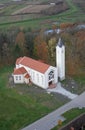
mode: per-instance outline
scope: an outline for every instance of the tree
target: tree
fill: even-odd
[[[34,48],[33,53],[35,58],[37,59],[41,59],[45,61],[47,60],[48,62],[47,58],[48,60],[48,50],[47,43],[45,41],[44,36],[43,32],[44,33],[42,29],[39,34],[35,37],[34,42]]]
[[[38,59],[40,59],[44,61],[44,62],[48,62],[48,49],[47,44],[44,40],[41,44],[35,44],[34,48],[35,50],[34,51],[37,58]]]
[[[24,55],[25,55],[27,51],[26,48],[26,42],[24,33],[21,31],[17,34],[17,35],[15,43],[18,45],[21,50],[23,56]]]
[[[6,43],[4,43],[2,49],[2,55],[3,63],[6,64],[10,64],[11,60],[10,50],[8,44]]]
[[[55,57],[56,59],[55,54],[56,56],[55,51],[56,41],[56,37],[54,37],[50,38],[50,40],[48,42],[48,46],[49,58],[52,64],[55,64]]]
[[[33,57],[34,44],[34,36],[32,32],[26,32],[25,36],[26,40],[26,47],[28,52],[27,55],[30,55],[28,56]]]
[[[23,56],[22,51],[18,44],[17,43],[14,47],[13,51],[14,59],[16,60],[17,57]]]
[[[72,23],[61,23],[60,26],[61,29],[71,28],[75,25]]]

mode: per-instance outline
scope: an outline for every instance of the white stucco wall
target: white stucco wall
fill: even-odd
[[[27,71],[31,78],[30,79],[34,84],[39,86],[43,88],[45,88],[45,75],[44,74],[34,70],[30,68],[20,64],[20,65],[17,66],[20,67],[24,67]]]
[[[24,83],[24,75],[13,75],[14,79],[14,83]],[[20,79],[20,77],[21,77],[21,78]]]
[[[58,70],[58,76],[59,76],[61,80],[65,79],[65,46],[59,47],[58,45],[56,48],[56,56],[57,54],[56,58],[56,62]]]
[[[24,67],[27,71],[31,78],[30,79],[32,82],[33,83],[38,86],[42,88],[47,89],[49,87],[49,83],[47,82],[49,82],[48,77],[49,72],[52,70],[54,71],[54,76],[53,83],[57,83],[58,81],[58,72],[56,67],[50,66],[46,72],[45,73],[41,73],[30,68],[20,64],[21,65],[16,66],[19,68],[20,67]],[[23,81],[22,80],[22,82],[23,82]]]
[[[51,72],[49,71],[54,71],[54,78],[50,80],[54,83],[52,84],[54,84],[58,82],[58,72],[56,67],[50,66],[48,70],[46,71],[45,76],[45,88],[48,88],[49,87],[49,83],[48,74]]]
[[[24,78],[25,83],[28,84],[29,82],[29,78]]]

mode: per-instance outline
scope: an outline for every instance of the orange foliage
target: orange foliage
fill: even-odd
[[[81,30],[76,33],[76,37],[82,41],[85,40],[85,31],[83,30]]]
[[[37,55],[39,59],[41,59],[46,62],[48,61],[48,51],[47,46],[45,42],[40,43],[42,44],[37,44],[36,47]]]
[[[40,44],[41,42],[42,41],[40,36],[39,35],[35,38],[34,42]]]
[[[60,26],[61,30],[62,29],[70,27],[73,27],[75,25],[72,23],[61,23]]]
[[[53,31],[54,30],[58,27],[54,24],[52,26]]]
[[[23,32],[21,30],[17,35],[15,44],[17,44],[21,50],[22,55],[26,55],[27,54],[26,43],[25,45],[26,40],[25,42],[25,36]]]
[[[18,33],[16,39],[16,44],[18,44],[20,46],[24,46],[25,40],[25,36],[23,32],[22,31]]]

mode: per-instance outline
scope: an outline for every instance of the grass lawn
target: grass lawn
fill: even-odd
[[[57,130],[71,121],[75,118],[83,113],[85,113],[85,108],[80,109],[76,108],[74,109],[72,109],[62,115],[67,119],[63,122],[62,121],[62,125],[61,126],[57,126],[51,130]]]
[[[60,95],[47,94],[45,91],[40,88],[34,86],[20,85],[16,85],[14,88],[10,87],[9,80],[9,76],[12,72],[13,70],[13,66],[5,67],[1,69],[0,70],[0,130],[15,130],[20,129],[33,122],[47,114],[51,112],[62,105],[69,101],[68,99]]]

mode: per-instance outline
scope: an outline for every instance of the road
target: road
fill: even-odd
[[[82,94],[78,96],[74,99],[68,103],[59,108],[51,113],[47,115],[39,120],[37,120],[37,121],[22,129],[23,130],[50,130],[57,125],[59,119],[61,119],[63,122],[65,119],[66,118],[62,117],[62,114],[71,109],[72,108],[80,107],[79,108],[85,107],[85,92],[83,93]]]

